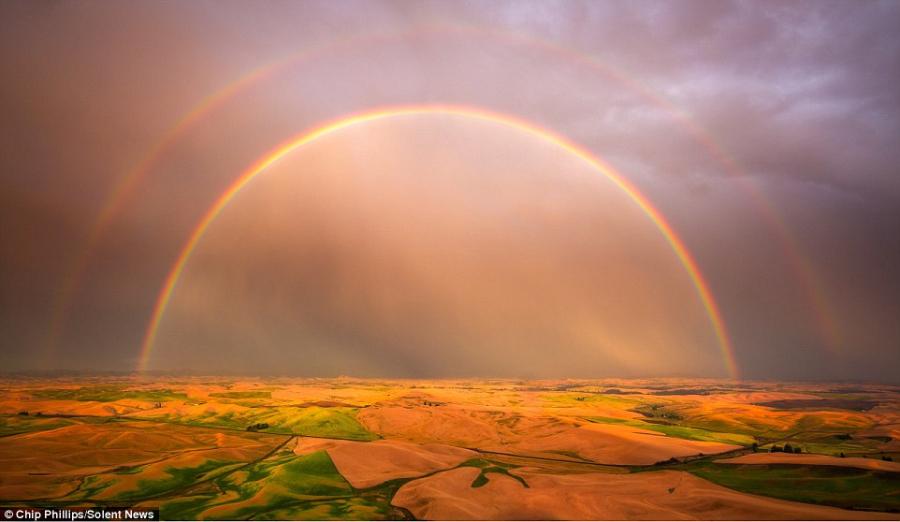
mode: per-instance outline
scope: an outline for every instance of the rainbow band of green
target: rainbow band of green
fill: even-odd
[[[575,155],[600,172],[631,198],[659,230],[688,274],[709,319],[729,377],[739,378],[732,345],[719,309],[708,285],[687,248],[658,210],[634,186],[607,164],[583,148],[551,131],[513,117],[471,107],[440,105],[424,105],[385,108],[348,116],[317,127],[291,139],[276,148],[245,170],[215,202],[204,215],[181,250],[165,281],[154,307],[141,348],[137,371],[146,370],[162,318],[185,266],[195,248],[211,224],[233,198],[258,175],[289,153],[324,136],[355,125],[384,118],[413,115],[434,114],[460,116],[498,123],[530,134],[552,143]]]

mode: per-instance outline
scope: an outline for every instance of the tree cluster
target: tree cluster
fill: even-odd
[[[268,423],[257,423],[251,425],[246,428],[247,431],[251,431],[253,432],[266,429],[269,428],[269,427]]]
[[[802,453],[802,449],[798,446],[794,448],[789,442],[782,447],[777,445],[773,445],[770,449],[771,453],[781,452],[786,453],[793,453],[797,454]]]

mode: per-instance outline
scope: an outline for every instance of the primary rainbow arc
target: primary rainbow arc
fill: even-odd
[[[627,195],[651,220],[663,236],[688,274],[709,319],[728,373],[733,378],[740,378],[733,352],[733,348],[718,306],[692,255],[664,217],[638,189],[609,165],[582,147],[551,131],[511,116],[471,107],[446,105],[422,105],[384,108],[346,116],[309,130],[284,142],[244,171],[207,211],[189,236],[167,276],[157,299],[142,343],[137,371],[146,371],[162,318],[185,266],[195,248],[211,224],[232,199],[257,176],[290,152],[322,137],[352,126],[384,118],[426,114],[440,114],[460,116],[498,123],[527,133],[552,143],[573,154],[605,176]]]

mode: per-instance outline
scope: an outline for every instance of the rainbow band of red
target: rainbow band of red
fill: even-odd
[[[138,371],[144,371],[147,367],[162,318],[185,266],[195,248],[211,224],[233,198],[258,175],[292,151],[320,138],[351,126],[384,118],[428,114],[439,114],[468,117],[498,123],[530,134],[552,143],[575,155],[604,175],[626,194],[646,214],[659,230],[688,274],[710,321],[728,373],[733,378],[740,378],[733,353],[733,348],[718,306],[692,255],[664,217],[637,188],[607,164],[588,151],[554,132],[510,116],[465,106],[426,105],[385,108],[347,116],[317,127],[285,142],[245,170],[217,200],[204,215],[181,250],[167,277],[155,304],[144,338],[139,359]]]

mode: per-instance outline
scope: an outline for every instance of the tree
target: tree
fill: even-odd
[[[847,456],[843,453],[845,452],[840,452],[839,456],[840,458],[844,458]]]
[[[754,441],[752,444],[751,448],[754,453],[758,452],[758,443]]]
[[[784,453],[793,453],[794,451],[792,446],[790,443],[786,443],[783,449]]]
[[[800,454],[802,451],[801,446],[800,448],[799,446],[794,448],[794,453],[796,454]]]
[[[770,452],[772,453],[779,452],[783,452],[783,451],[782,447],[775,445],[774,445],[770,448]]]

